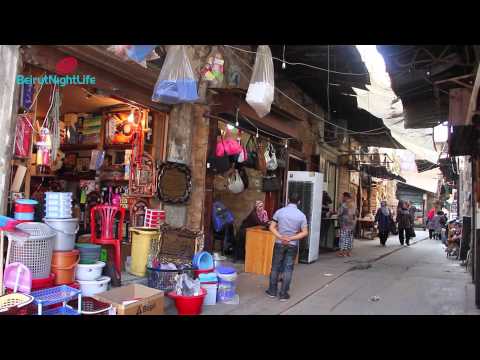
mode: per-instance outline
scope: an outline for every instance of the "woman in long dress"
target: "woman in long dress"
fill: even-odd
[[[376,211],[375,221],[378,225],[379,231],[380,245],[385,246],[389,234],[391,222],[391,214],[390,210],[387,206],[387,201],[381,201],[381,207]]]
[[[340,250],[337,254],[337,256],[351,256],[351,251],[353,247],[353,233],[356,225],[357,217],[357,211],[354,204],[351,194],[346,191],[343,195],[343,201],[338,214],[338,219],[340,227]]]

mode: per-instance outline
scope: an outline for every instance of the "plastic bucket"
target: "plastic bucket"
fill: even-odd
[[[53,229],[54,229],[57,234],[54,243],[54,251],[70,251],[74,249],[75,245],[75,241],[76,235],[79,229],[79,221],[77,218],[65,219],[48,219],[46,218],[42,220]]]
[[[34,205],[29,204],[25,204],[15,203],[15,212],[22,213],[34,213],[35,211],[35,209]]]
[[[78,249],[80,253],[80,264],[95,264],[99,259],[102,246],[100,245],[86,243],[76,243],[75,246]]]
[[[200,274],[205,274],[214,272],[214,268],[210,268],[212,269],[193,269],[194,279],[196,279],[198,278]]]
[[[55,273],[51,273],[50,277],[38,279],[32,279],[32,292],[37,290],[41,290],[47,288],[53,287],[55,283],[54,284],[55,277]]]
[[[56,251],[53,252],[52,261],[52,270],[55,274],[55,285],[60,285],[73,283],[75,280],[75,271],[76,267],[79,262],[79,250],[73,250],[68,252]]]
[[[106,264],[103,262],[99,261],[94,264],[78,264],[76,268],[76,272],[75,276],[76,280],[80,281],[90,281],[99,279],[102,275],[102,271]]]
[[[108,290],[108,286],[111,280],[111,278],[107,276],[103,276],[95,280],[87,281],[77,280],[77,281],[80,285],[81,293],[82,291],[82,296],[92,296],[99,293],[104,292]]]
[[[207,282],[203,283],[202,281],[201,286],[201,288],[205,290],[207,293],[206,297],[205,297],[203,305],[216,305],[218,283],[216,282]]]
[[[34,219],[34,212],[29,213],[27,212],[15,212],[14,216],[15,220],[28,221],[33,221]]]
[[[210,269],[214,268],[214,262],[213,258],[211,254],[207,252],[200,252],[196,254],[195,255],[193,259],[193,265],[200,270],[203,270]]]
[[[207,291],[201,288],[199,296],[189,296],[177,295],[175,291],[169,292],[168,296],[174,300],[178,315],[200,315],[202,310],[202,306],[205,298],[207,295]]]
[[[142,277],[146,275],[146,267],[151,244],[152,240],[159,237],[159,231],[156,229],[138,227],[136,228],[130,228],[132,235],[131,258],[131,263],[128,272],[136,276]]]

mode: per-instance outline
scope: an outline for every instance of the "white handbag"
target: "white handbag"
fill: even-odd
[[[265,153],[265,157],[267,170],[268,170],[272,171],[277,169],[278,167],[278,163],[276,157],[275,151],[272,145],[269,143],[266,149]]]
[[[248,158],[248,154],[245,147],[240,143],[242,150],[239,155],[237,161],[237,163],[241,163],[245,162]]]
[[[243,192],[245,188],[242,180],[239,174],[238,170],[235,170],[234,174],[228,178],[228,185],[227,187],[229,191],[235,194],[237,194]]]

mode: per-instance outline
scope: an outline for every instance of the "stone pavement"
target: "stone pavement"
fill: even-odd
[[[417,237],[412,240],[409,248],[399,245],[398,236],[393,236],[388,239],[386,247],[381,247],[378,240],[355,240],[352,258],[338,258],[333,252],[321,254],[318,260],[311,264],[298,264],[295,268],[290,292],[291,298],[287,303],[266,297],[265,290],[268,285],[268,277],[240,272],[237,281],[237,290],[241,302],[237,305],[218,304],[214,306],[204,306],[203,315],[262,315],[285,314],[331,314],[331,306],[323,301],[323,307],[316,306],[322,303],[323,292],[329,288],[330,294],[324,298],[334,306],[339,300],[358,289],[349,283],[337,286],[340,280],[348,279],[355,280],[350,274],[357,274],[356,277],[363,278],[363,282],[375,283],[379,276],[371,275],[366,271],[374,264],[379,264],[388,257],[408,251],[413,254],[424,240],[428,241],[428,232],[416,230]],[[343,312],[353,314],[372,313],[365,310],[371,296],[376,295],[378,288],[366,289],[361,302],[355,307],[347,309]],[[433,245],[437,249],[436,257],[448,265],[456,261],[447,259],[443,253],[443,247],[438,241]],[[459,279],[450,279],[464,289],[468,276],[463,268],[458,267],[458,271],[463,271]],[[395,282],[395,273],[390,278],[384,279],[382,284]],[[169,306],[166,310],[166,314],[176,314],[174,307]],[[405,293],[409,288],[403,288],[399,286],[398,291]],[[334,309],[333,313],[339,308],[338,304]],[[446,276],[443,272],[437,276]],[[465,302],[465,293],[461,297]],[[412,303],[406,302],[411,307]]]

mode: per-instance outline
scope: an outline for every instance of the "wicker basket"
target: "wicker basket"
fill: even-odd
[[[193,278],[193,269],[173,270],[164,270],[151,268],[147,267],[147,272],[148,280],[147,287],[153,288],[164,291],[166,293],[175,290],[175,284],[176,286],[175,277],[176,275],[186,273]]]
[[[32,296],[20,293],[14,293],[6,295],[0,297],[0,315],[28,315],[29,311],[29,307],[28,305],[32,303],[34,299]]]

